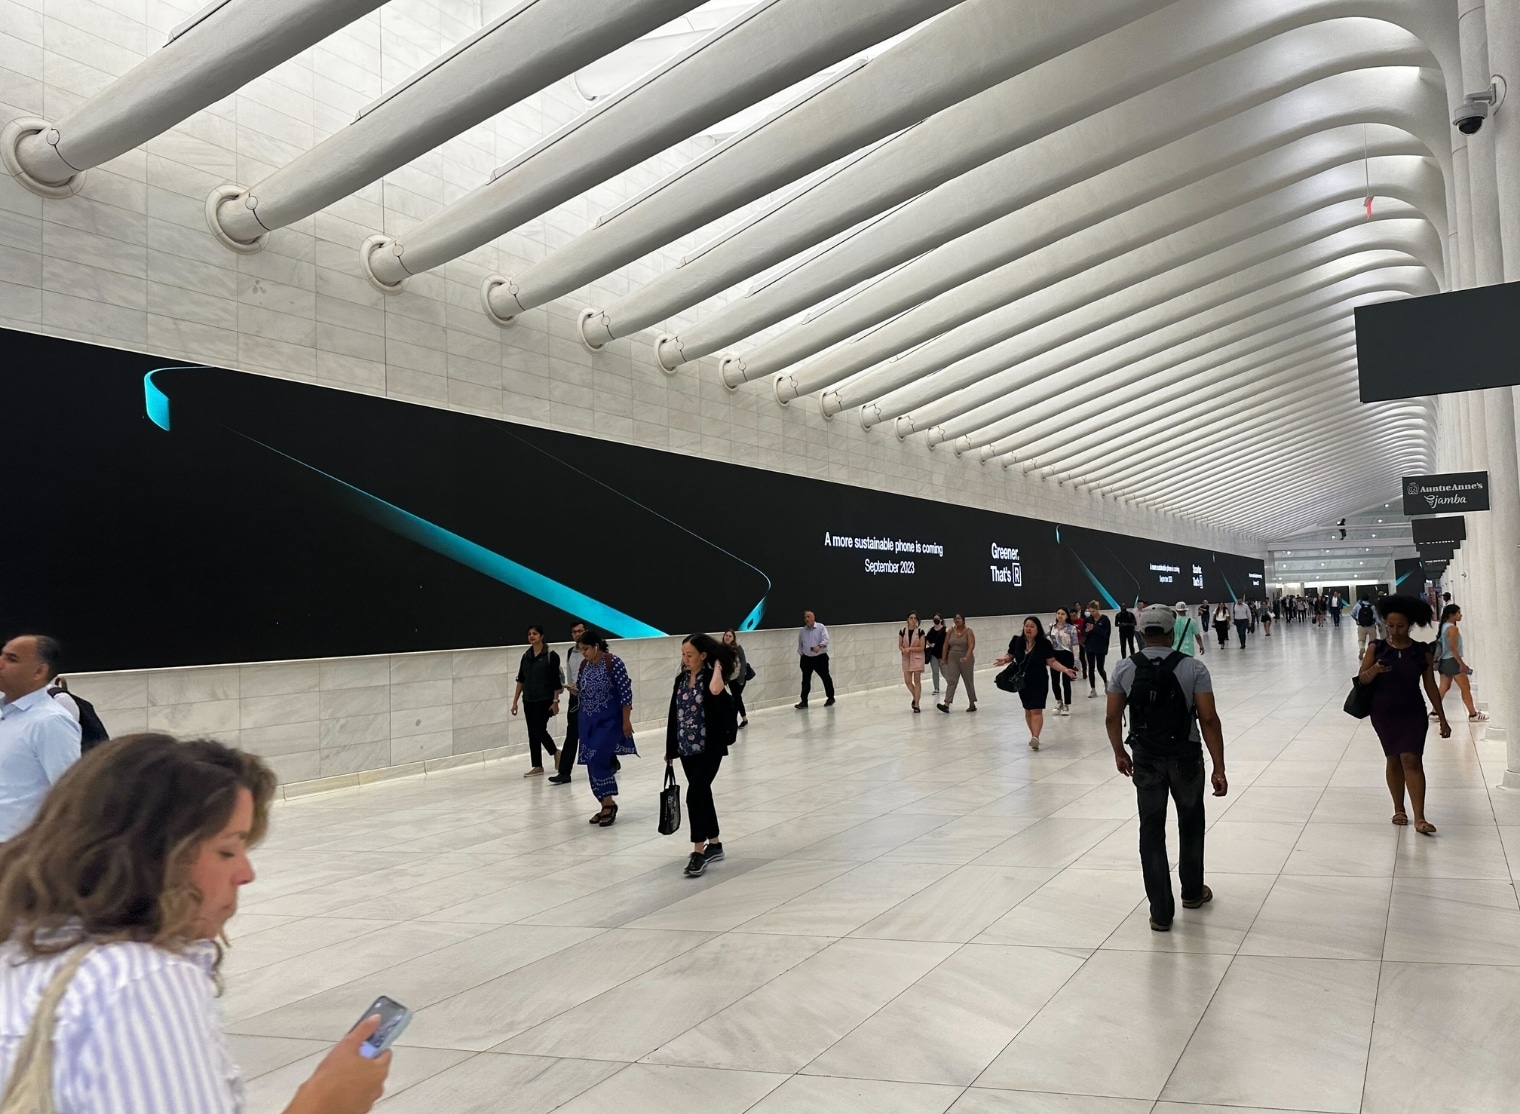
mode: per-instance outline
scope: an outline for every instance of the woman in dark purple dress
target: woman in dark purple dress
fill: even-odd
[[[1427,709],[1419,691],[1422,684],[1431,706],[1438,714],[1441,738],[1452,734],[1443,709],[1433,670],[1434,645],[1415,641],[1410,637],[1411,627],[1429,625],[1433,614],[1427,602],[1412,596],[1392,595],[1379,600],[1376,607],[1385,624],[1388,638],[1369,642],[1362,660],[1358,679],[1373,688],[1370,720],[1386,755],[1386,779],[1394,804],[1393,824],[1403,826],[1410,822],[1404,808],[1406,786],[1413,810],[1415,831],[1428,835],[1435,833],[1436,827],[1427,821],[1424,813],[1426,781],[1422,759],[1428,727]]]

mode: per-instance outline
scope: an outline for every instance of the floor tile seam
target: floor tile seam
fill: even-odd
[[[636,881],[656,872],[669,864],[651,865],[649,869],[599,886],[593,886],[564,901],[507,922],[502,922],[498,927],[514,926],[541,927],[525,923],[530,918],[550,915],[556,910],[594,896],[606,890]],[[497,889],[476,895],[468,900],[473,903],[483,898],[496,896],[518,887],[530,885],[550,879],[559,874],[586,864],[578,863],[573,866],[564,868],[539,877],[520,880]],[[431,916],[444,912],[466,902],[457,902],[425,916]],[[610,855],[605,855],[589,861],[605,861]],[[542,926],[547,927],[598,927],[594,926]]]
[[[612,930],[585,926],[576,926],[591,931],[592,935],[564,945],[534,960],[530,960],[516,967],[496,973],[435,1002],[431,1002],[419,1009],[432,1008],[501,978],[511,975],[526,968],[532,964],[558,955],[578,945],[587,943]],[[324,994],[342,990],[346,987],[375,977],[380,971],[372,971],[333,986],[306,993],[301,993],[278,1006],[240,1019],[231,1024],[235,1026],[255,1021],[259,1018]],[[486,931],[464,941],[456,941],[409,956],[403,963],[409,963],[435,955],[442,950],[472,941],[504,926],[487,926]],[[389,971],[403,965],[394,963],[385,969]],[[257,1034],[237,1034],[242,1035],[261,1035]]]
[[[796,895],[772,907],[725,931],[735,932],[746,931],[745,926],[770,915],[789,904],[832,884],[866,866],[881,861],[881,855],[876,858],[863,861],[845,860],[853,863],[852,868],[821,882],[815,886]],[[884,911],[870,918],[861,925],[856,925],[857,929],[885,914],[905,902],[911,900],[932,886],[955,872],[957,868],[953,867],[946,874],[925,884]],[[831,862],[838,862],[843,860],[800,860],[806,862],[824,861]],[[838,940],[851,938],[849,933],[832,939]],[[904,865],[926,865],[913,863]],[[926,864],[930,865],[946,865],[944,864]]]
[[[756,985],[739,997],[724,1005],[667,1040],[655,1048],[645,1053],[635,1062],[640,1063],[644,1063],[648,1062],[648,1058],[654,1055],[662,1049],[667,1047],[675,1043],[687,1035],[721,1014],[740,1005],[771,985],[779,979],[795,970],[804,963],[823,956],[830,950],[842,941],[853,938],[847,937],[841,937],[837,938],[827,938],[829,941],[825,946],[807,955],[801,956],[798,960],[779,971],[761,983]],[[798,1071],[787,1073],[790,1077],[795,1077],[800,1074],[802,1069],[799,1068]],[[734,929],[719,934],[713,938],[718,939],[718,936],[727,935],[738,930]],[[718,1070],[748,1070],[750,1069],[728,1068]],[[910,941],[913,943],[926,943],[923,941]],[[878,1010],[873,1012],[870,1016],[874,1016]],[[758,932],[751,935],[763,935]],[[650,971],[657,970],[659,968],[654,968]],[[803,1069],[808,1065],[804,1064]],[[661,1066],[671,1066],[669,1065],[658,1065]],[[959,946],[956,951],[960,951]],[[683,956],[688,953],[682,953]],[[894,995],[894,998],[899,995]]]
[[[499,1041],[490,1048],[473,1050],[483,1054],[511,1055],[562,1060],[583,1059],[575,1056],[556,1056],[537,1053],[520,1053],[502,1049],[502,1045],[543,1026],[586,1004],[593,1002],[666,965],[687,956],[693,951],[717,939],[723,933],[703,933],[698,930],[676,930],[687,932],[692,935],[706,935],[706,939],[698,940],[654,966],[635,972],[583,999],[570,1004]],[[454,999],[522,970],[528,965],[523,966],[494,976],[426,1007],[430,1009],[445,1005]],[[542,958],[559,955],[573,946],[589,943],[598,937],[614,931],[643,931],[644,930],[597,929],[594,935]],[[599,1061],[610,1062],[635,1063],[639,1061]]]
[[[723,1012],[733,1008],[752,994],[764,988],[812,959],[819,956],[839,942],[839,938],[828,938],[827,935],[817,939],[827,939],[828,943],[812,953],[801,956],[794,962],[771,976],[763,982],[756,985],[726,1005],[720,1006],[700,1021],[695,1021],[680,1032],[638,1056],[630,1061],[616,1061],[628,1064],[648,1064],[649,1056],[653,1056],[662,1049],[675,1043],[694,1029],[703,1026]],[[506,1038],[508,1041],[517,1040],[518,1037],[551,1023],[569,1012],[594,1002],[599,998],[619,990],[638,980],[687,957],[695,951],[729,935],[737,930],[730,929],[723,932],[714,932],[703,941],[675,954],[659,964],[624,979],[620,982],[599,991],[584,1000],[559,1012],[551,1017],[547,1017],[542,1021],[538,1021],[520,1032]],[[630,932],[670,932],[666,929],[635,929]],[[747,936],[780,935],[780,933],[742,933]],[[506,1052],[502,1055],[543,1055],[543,1053],[512,1053]],[[713,1068],[720,1071],[735,1070],[743,1070],[743,1068]],[[571,1056],[555,1056],[555,1059],[576,1059]],[[661,1064],[654,1064],[654,1067],[673,1067],[673,1065]],[[507,1041],[500,1041],[498,1047]]]
[[[346,946],[381,931],[388,931],[405,922],[391,919],[389,922],[356,935],[342,940],[320,945],[309,950],[283,956],[271,962],[239,971],[237,977],[245,977],[253,973],[290,960],[305,958],[330,947]],[[234,954],[236,945],[234,940],[229,938],[228,954]],[[297,921],[311,918],[299,917]],[[333,919],[355,919],[353,918],[329,918]]]
[[[835,1047],[874,1018],[971,945],[970,941],[959,943],[950,953],[911,983],[904,987],[876,1009],[863,1018],[800,1068],[793,1075],[800,1075]],[[964,1091],[970,1084],[938,1084],[944,1086],[960,1086]],[[875,1078],[868,1077],[828,1076],[832,1078]],[[895,1080],[878,1080],[882,1082],[903,1082]]]
[[[1038,1008],[1022,1023],[1006,1043],[978,1073],[971,1083],[966,1086],[966,1090],[976,1087],[978,1083],[1028,1028],[1034,1024],[1064,990],[1098,953],[1094,950],[1074,967]],[[1019,1090],[1018,1088],[1001,1088],[986,1087],[982,1089]],[[969,941],[965,946],[972,946]]]
[[[480,868],[478,864],[464,866],[460,870],[409,886],[370,896],[392,898],[435,883],[462,876]],[[382,868],[345,879],[341,884],[356,883],[373,876],[386,874],[389,868]],[[302,890],[281,895],[281,898],[290,897],[299,897],[333,885],[332,882]],[[508,856],[500,861],[505,861],[523,856]],[[325,916],[329,914],[308,914],[308,916]]]
[[[941,823],[888,849],[862,862],[874,862],[882,856],[896,850],[905,845],[939,830],[964,817],[964,813],[959,814],[945,814],[947,818]],[[852,825],[851,827],[798,849],[798,854],[818,844],[844,836],[865,824],[878,820],[886,816],[894,815],[896,811],[892,811],[867,818],[862,824]],[[920,814],[914,815],[939,815],[937,814]],[[829,861],[841,861],[839,860],[825,860]],[[854,860],[842,860],[846,861],[856,861]]]

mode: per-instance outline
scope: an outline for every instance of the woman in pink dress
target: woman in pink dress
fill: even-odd
[[[901,655],[903,679],[912,697],[912,712],[920,713],[922,677],[925,666],[925,635],[916,612],[909,612],[904,629],[900,629],[898,636],[898,647]]]

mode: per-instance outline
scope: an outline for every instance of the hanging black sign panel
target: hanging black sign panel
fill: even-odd
[[[1427,566],[1436,561],[1450,561],[1455,554],[1455,546],[1451,543],[1420,543],[1417,547],[1421,560],[1425,562]]]
[[[1432,518],[1415,518],[1411,524],[1414,543],[1418,546],[1431,543],[1450,544],[1458,548],[1457,543],[1466,540],[1467,535],[1464,516],[1457,515]]]
[[[1520,383],[1520,362],[1514,358],[1520,347],[1520,282],[1502,284],[1358,307],[1354,311],[1361,402],[1372,402],[1494,388]]]
[[[1417,476],[1405,476],[1402,481],[1403,514],[1415,516],[1457,511],[1486,511],[1490,509],[1489,496],[1489,477],[1487,471]]]

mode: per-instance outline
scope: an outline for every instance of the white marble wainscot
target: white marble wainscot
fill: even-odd
[[[509,712],[522,645],[363,657],[206,666],[69,675],[71,687],[93,702],[112,735],[154,730],[183,737],[206,736],[233,743],[266,759],[279,775],[285,795],[297,795],[497,759],[527,752],[525,721]],[[627,664],[634,685],[636,734],[649,754],[660,754],[671,683],[679,666],[679,637],[617,640],[612,648]],[[896,636],[901,623],[830,625],[832,672],[839,695],[901,685]],[[757,675],[744,694],[749,710],[796,703],[800,679],[795,627],[745,633],[741,641]],[[991,690],[990,663],[1003,649],[1022,616],[968,618],[980,641],[978,664],[984,688]],[[811,713],[821,712],[823,694],[815,681]],[[568,634],[550,643],[564,656]],[[550,723],[556,738],[563,737],[563,718]],[[927,712],[930,688],[926,672],[924,693]]]

